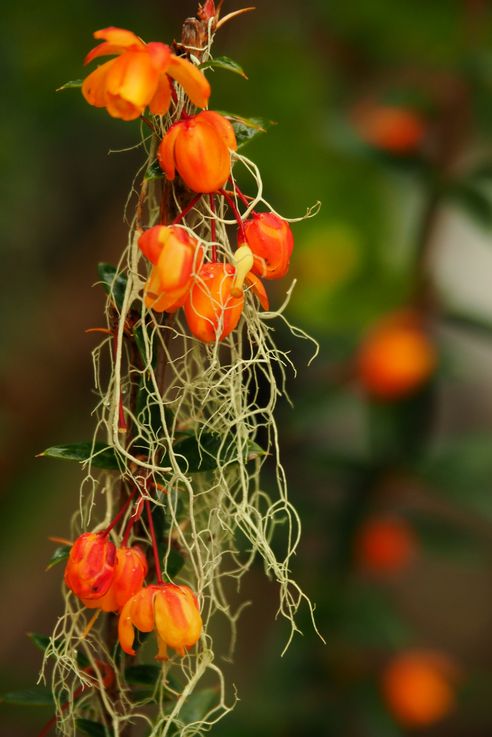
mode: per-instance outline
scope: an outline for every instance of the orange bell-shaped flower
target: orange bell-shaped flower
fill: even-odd
[[[216,112],[204,111],[195,116],[183,120],[173,125],[167,132],[158,149],[158,159],[161,167],[170,181],[175,179],[176,169],[186,185],[192,190],[199,193],[212,193],[222,188],[231,173],[231,159],[230,150],[237,150],[237,144],[233,128],[228,120]]]
[[[362,570],[372,573],[380,574],[398,572],[408,565],[414,556],[417,548],[417,541],[414,533],[407,523],[398,519],[374,517],[365,521],[358,531],[355,541],[355,554],[357,566]]]
[[[199,639],[203,627],[196,597],[189,587],[166,583],[145,587],[126,602],[121,612],[118,627],[119,642],[126,654],[135,655],[133,647],[135,628],[143,632],[149,632],[156,629],[158,644],[157,660],[167,660],[167,646],[175,649],[180,655],[184,655],[186,649],[192,647]]]
[[[360,347],[357,361],[358,365],[357,373],[362,386],[371,394],[381,399],[391,400],[402,397],[416,390],[429,379],[437,363],[436,349],[424,330],[419,314],[409,311],[394,314],[382,322],[369,334]]]
[[[127,601],[142,588],[148,569],[147,561],[144,552],[137,546],[132,547],[119,547],[116,552],[116,564],[114,570],[113,577],[108,590],[102,597],[95,599],[81,598],[84,605],[89,608],[98,608],[107,612],[120,610]]]
[[[64,575],[65,583],[79,598],[90,600],[98,599],[106,594],[112,582],[116,564],[117,555],[115,546],[104,533],[97,533],[87,532],[78,537],[71,548]]]
[[[246,221],[243,228],[244,237],[239,240],[240,244],[247,243],[254,255],[254,263],[252,270],[260,276],[266,279],[279,279],[287,274],[294,243],[293,235],[289,224],[273,212],[266,213],[253,213],[251,219]]]
[[[394,657],[388,664],[383,675],[382,688],[385,700],[389,708],[399,723],[406,727],[413,728],[426,727],[442,719],[452,710],[455,702],[455,683],[458,677],[458,672],[454,663],[445,655],[429,651],[412,650],[404,652]]]
[[[244,303],[243,293],[235,285],[235,269],[231,264],[217,263],[205,263],[199,272],[191,288],[184,306],[185,314],[188,325],[192,334],[204,342],[220,341],[227,337],[237,325],[241,316]]]
[[[109,27],[93,33],[96,39],[105,39],[87,55],[84,64],[88,63],[97,57],[116,54],[117,58],[111,60],[96,68],[83,82],[82,92],[88,103],[96,107],[105,107],[111,116],[125,120],[132,120],[142,115],[147,105],[153,114],[164,115],[169,108],[172,92],[168,75],[181,84],[192,102],[199,107],[206,107],[210,93],[210,85],[201,71],[188,60],[174,55],[168,46],[159,42],[145,43],[133,33],[124,29]]]
[[[194,273],[200,269],[203,259],[203,249],[196,238],[190,235],[186,229],[177,225],[169,226],[154,226],[143,233],[139,240],[139,247],[154,265],[144,290],[144,298],[146,306],[158,312],[168,311],[173,312],[184,304],[192,283]]]

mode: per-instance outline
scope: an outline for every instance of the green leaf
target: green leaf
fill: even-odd
[[[241,66],[237,62],[230,58],[226,56],[221,56],[211,59],[201,64],[199,68],[202,69],[212,68],[223,69],[235,73],[248,80],[248,78]]]
[[[199,437],[195,436],[185,438],[178,441],[174,447],[174,452],[184,457],[180,464],[185,472],[192,473],[210,471],[221,465],[238,461],[235,435],[231,434],[225,438],[217,434],[204,432]],[[245,460],[249,460],[265,453],[256,443],[249,443]]]
[[[107,294],[111,295],[117,308],[121,308],[122,307],[127,284],[127,276],[123,273],[117,273],[116,267],[102,262],[98,264],[98,273],[103,286]]]
[[[37,457],[48,457],[66,460],[73,460],[82,463],[90,460],[93,467],[109,470],[119,470],[118,459],[115,450],[111,447],[101,442],[83,442],[52,446],[37,455]]]
[[[233,126],[236,137],[238,148],[243,147],[259,135],[265,133],[271,127],[277,123],[256,117],[251,118],[247,118],[234,114],[225,112],[220,113],[229,120]]]
[[[216,689],[212,688],[208,688],[200,691],[196,691],[191,694],[186,701],[181,710],[179,716],[187,725],[202,720],[210,710],[214,703],[218,701],[218,693]]]
[[[57,93],[58,91],[62,91],[68,89],[81,88],[84,80],[80,79],[69,81],[68,81],[58,88],[56,89]]]
[[[109,737],[110,733],[103,724],[90,720],[82,718],[78,718],[76,722],[78,730],[84,734],[90,737]]]
[[[51,641],[51,637],[43,634],[32,632],[27,633],[27,635],[31,640],[36,647],[43,652],[47,649]]]
[[[155,686],[160,679],[162,674],[162,668],[156,665],[148,664],[141,665],[137,665],[129,666],[125,671],[125,678],[127,683],[131,685],[138,685]]]
[[[72,545],[63,545],[56,548],[53,553],[47,565],[45,570],[48,571],[49,570],[58,564],[68,559]]]
[[[9,692],[2,695],[0,699],[2,702],[6,703],[29,706],[53,706],[54,703],[53,696],[50,690],[44,687],[39,686],[31,689],[22,690]]]
[[[474,532],[443,518],[437,519],[426,516],[412,515],[412,525],[417,533],[423,548],[431,554],[462,561],[478,562],[481,557],[481,541]]]
[[[156,158],[149,166],[146,171],[144,176],[144,180],[149,181],[160,179],[164,178],[164,173],[159,164],[158,160]]]

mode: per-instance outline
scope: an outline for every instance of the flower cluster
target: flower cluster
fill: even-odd
[[[178,121],[169,126],[158,145],[157,158],[166,179],[171,182],[179,175],[182,185],[196,195],[191,201],[193,207],[206,195],[212,208],[210,253],[188,229],[177,224],[185,217],[187,211],[180,212],[173,223],[162,222],[143,231],[138,240],[140,249],[151,265],[144,291],[144,300],[147,307],[157,312],[174,312],[183,306],[190,332],[202,342],[221,341],[238,326],[244,306],[244,285],[255,294],[264,310],[269,308],[269,301],[261,279],[278,279],[286,275],[293,248],[293,236],[289,224],[273,212],[252,212],[247,220],[238,211],[238,199],[248,207],[248,200],[234,183],[232,192],[224,189],[230,179],[234,153],[237,149],[236,135],[231,122],[221,114],[207,110],[190,115],[183,107]],[[147,107],[153,115],[165,115],[176,96],[175,82],[179,82],[193,106],[206,108],[211,89],[202,72],[188,60],[173,53],[167,45],[157,42],[145,43],[130,31],[112,27],[96,32],[94,37],[105,40],[87,55],[86,63],[100,56],[113,54],[117,56],[96,69],[84,81],[82,91],[87,101],[97,107],[105,107],[110,115],[129,121],[141,116]],[[215,210],[215,196],[224,198],[238,223],[237,249],[230,261],[217,261]]]
[[[160,581],[157,585],[142,587],[149,570],[144,552],[139,547],[115,546],[106,531],[101,533],[87,532],[78,537],[72,546],[65,570],[65,583],[87,608],[97,608],[107,612],[120,612],[119,623],[119,638],[122,649],[133,656],[133,625],[145,633],[156,629],[158,642],[158,659],[166,659],[168,647],[172,647],[181,655],[185,655],[185,649],[194,645],[200,637],[202,626],[197,599],[188,587]]]

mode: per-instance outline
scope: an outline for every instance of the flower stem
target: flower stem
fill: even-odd
[[[173,225],[180,223],[183,218],[191,211],[202,195],[198,194],[189,202],[187,206],[182,209],[180,213],[176,216],[172,222]]]
[[[148,520],[149,527],[152,543],[153,551],[156,573],[157,583],[162,584],[163,582],[156,536],[155,531],[150,502],[146,498],[145,504]]]
[[[134,497],[137,492],[137,488],[135,488],[128,497],[122,506],[117,514],[102,534],[106,537],[118,523],[122,517],[123,517],[131,503]]]
[[[222,188],[219,192],[226,200],[230,208],[231,209],[238,224],[240,235],[241,236],[240,240],[246,240],[244,230],[244,224],[241,216],[232,197]]]

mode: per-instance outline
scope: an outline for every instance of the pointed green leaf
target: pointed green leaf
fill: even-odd
[[[200,65],[200,69],[215,68],[219,69],[223,69],[237,74],[241,76],[245,79],[249,79],[248,78],[241,66],[237,62],[230,58],[226,56],[220,56],[213,59],[207,61]]]
[[[51,638],[52,637],[38,633],[30,632],[26,634],[31,640],[36,647],[43,652],[47,649],[51,641]]]
[[[104,262],[98,263],[98,273],[103,286],[107,294],[110,294],[117,308],[121,308],[123,303],[125,293],[127,284],[127,276],[123,273],[117,273],[116,267]]]
[[[78,731],[90,737],[109,737],[112,733],[101,723],[86,719],[82,718],[76,720]]]
[[[56,548],[53,553],[46,567],[46,572],[52,568],[58,564],[68,559],[71,549],[71,545],[63,545]]]
[[[81,88],[84,80],[80,79],[69,81],[68,81],[55,90],[58,91],[56,92],[61,91],[68,89]]]
[[[92,466],[108,470],[118,470],[119,466],[117,456],[114,449],[101,442],[83,442],[52,446],[37,455],[37,457],[48,457],[66,460],[73,460],[82,463],[90,460]]]
[[[200,691],[195,691],[188,697],[181,710],[179,716],[187,725],[202,720],[210,710],[214,704],[214,702],[218,703],[218,693],[216,689],[212,688],[208,688]]]
[[[151,163],[147,169],[144,176],[144,180],[149,181],[160,179],[164,178],[164,173],[159,164],[157,159]]]
[[[443,319],[449,324],[470,331],[487,338],[492,339],[492,322],[485,320],[481,317],[475,315],[471,315],[452,310],[443,314]]]
[[[492,226],[492,202],[490,197],[479,188],[468,182],[463,181],[454,183],[445,190],[447,197],[463,208],[471,219],[488,228]]]
[[[258,117],[247,118],[234,114],[222,111],[221,114],[229,120],[233,126],[236,137],[238,148],[243,147],[259,135],[265,133],[271,127],[277,124],[273,121],[269,121]]]
[[[0,701],[6,703],[29,706],[53,706],[54,703],[53,696],[50,690],[44,687],[38,686],[31,689],[22,690],[9,692],[4,694],[0,697]]]

